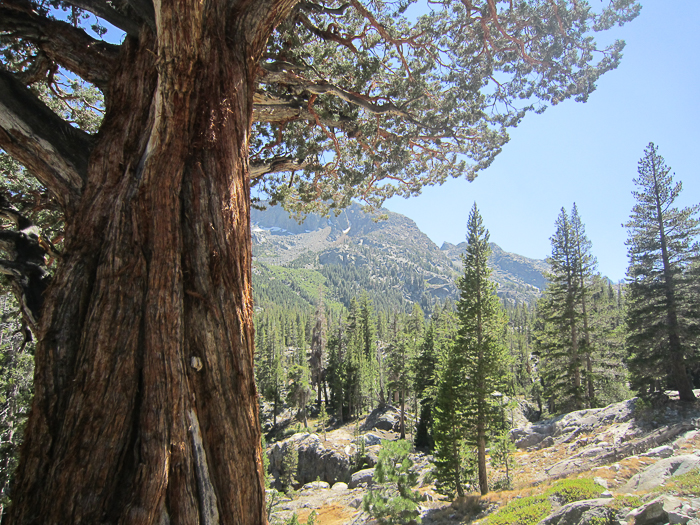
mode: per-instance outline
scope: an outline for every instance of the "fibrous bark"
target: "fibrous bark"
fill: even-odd
[[[252,115],[255,59],[276,21],[268,5],[242,3],[238,12],[224,2],[156,4],[156,34],[144,26],[139,38],[127,37],[106,93],[106,112],[101,129],[84,167],[73,161],[72,178],[50,173],[51,181],[71,189],[65,204],[71,215],[66,228],[63,260],[45,297],[36,356],[36,393],[15,487],[9,523],[126,523],[130,524],[227,523],[244,525],[266,523],[259,420],[253,371],[250,210],[247,147]],[[49,136],[41,154],[67,142]],[[226,40],[227,31],[248,32],[250,39]],[[91,140],[76,132],[75,137],[91,147]],[[15,89],[11,77],[4,78],[9,89]],[[27,155],[40,159],[37,147]],[[41,133],[24,126],[21,133]],[[17,148],[5,134],[9,149]]]

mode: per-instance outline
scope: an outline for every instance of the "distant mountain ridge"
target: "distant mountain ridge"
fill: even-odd
[[[407,217],[384,209],[379,211],[382,217],[364,212],[358,204],[353,204],[336,216],[327,217],[311,214],[300,224],[279,207],[252,211],[253,257],[257,265],[290,267],[320,272],[325,278],[329,291],[342,303],[347,305],[349,298],[366,291],[379,307],[388,307],[403,300],[409,303],[418,302],[428,312],[436,301],[457,300],[455,281],[461,273],[461,256],[467,243],[456,245],[446,243],[440,248]],[[492,242],[492,254],[489,262],[493,270],[493,280],[499,284],[499,296],[513,301],[533,302],[545,285],[543,273],[548,268],[545,262],[506,252]]]

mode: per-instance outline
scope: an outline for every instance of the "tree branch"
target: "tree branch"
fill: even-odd
[[[311,163],[306,160],[300,160],[289,157],[276,157],[265,162],[251,162],[249,171],[251,180],[256,180],[261,178],[268,173],[300,170],[305,168]]]
[[[0,216],[8,218],[15,224],[19,231],[7,230],[0,230],[0,250],[4,251],[12,260],[0,259],[0,273],[8,276],[14,293],[20,305],[25,321],[35,334],[43,303],[43,294],[49,283],[50,277],[46,271],[44,257],[46,252],[41,245],[37,227],[29,220],[11,206],[4,196],[0,194]]]
[[[308,80],[295,74],[294,72],[305,68],[286,63],[276,62],[260,66],[263,71],[258,82],[264,84],[282,84],[290,87],[299,96],[305,93],[312,95],[333,95],[353,105],[361,107],[370,113],[377,115],[391,115],[400,117],[420,127],[428,129],[435,129],[421,123],[409,112],[402,109],[391,102],[379,104],[373,101],[371,97],[349,91],[325,81],[316,82]],[[254,121],[274,122],[286,119],[274,117],[275,111],[281,112],[283,107],[287,107],[287,112],[291,114],[293,108],[301,113],[304,109],[295,105],[291,100],[299,100],[292,97],[284,98],[276,97],[272,103],[265,102],[265,98],[269,98],[273,96],[263,93],[258,93],[254,103],[259,104],[258,111],[259,118],[255,118],[256,110],[254,106]],[[298,119],[309,120],[315,118],[312,113],[312,118],[302,118],[300,113],[292,118],[287,116],[286,120]],[[269,113],[270,117],[266,117]]]
[[[71,71],[87,81],[102,89],[106,87],[118,54],[118,47],[92,38],[81,29],[64,22],[50,19],[40,15],[31,9],[31,5],[22,0],[4,0],[0,6],[0,29],[15,37],[31,42],[51,60]]]
[[[349,3],[342,4],[339,8],[329,8],[325,6],[311,2],[302,2],[297,5],[298,10],[303,10],[309,12],[321,13],[333,15],[342,16],[350,5]]]
[[[334,120],[321,118],[315,113],[309,110],[308,101],[302,97],[286,96],[287,97],[276,96],[262,92],[256,92],[254,96],[253,118],[254,122],[280,123],[295,121],[315,121],[318,117],[322,123],[327,126],[341,129],[351,136],[357,131],[356,121],[353,119],[346,119]]]
[[[70,4],[90,12],[108,22],[131,36],[138,37],[140,30],[140,23],[132,18],[122,13],[106,2],[98,0],[65,0]]]
[[[71,126],[60,118],[10,73],[0,67],[0,147],[31,171],[34,176],[53,193],[66,214],[70,214],[77,204],[87,172],[88,159],[93,146],[93,138],[86,133]]]

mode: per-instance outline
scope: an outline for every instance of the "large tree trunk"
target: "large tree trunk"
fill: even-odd
[[[144,28],[139,39],[128,37],[109,89],[105,118],[91,159],[80,203],[67,220],[65,257],[46,296],[36,356],[36,392],[13,494],[10,523],[134,524],[231,524],[250,525],[266,523],[260,434],[254,378],[248,168],[248,150],[256,60],[274,22],[271,18],[257,36],[246,33],[269,2],[260,2],[236,19],[226,2],[156,4],[157,38]]]

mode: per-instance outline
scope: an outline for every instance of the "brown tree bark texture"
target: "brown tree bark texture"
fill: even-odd
[[[157,37],[144,27],[139,38],[128,37],[108,89],[108,105],[80,200],[67,225],[65,257],[47,294],[36,355],[36,393],[17,477],[9,523],[72,524],[266,524],[260,433],[253,368],[253,336],[248,168],[248,135],[251,123],[256,60],[276,22],[295,2],[244,2],[238,13],[229,3],[178,1],[167,5],[156,2]]]

